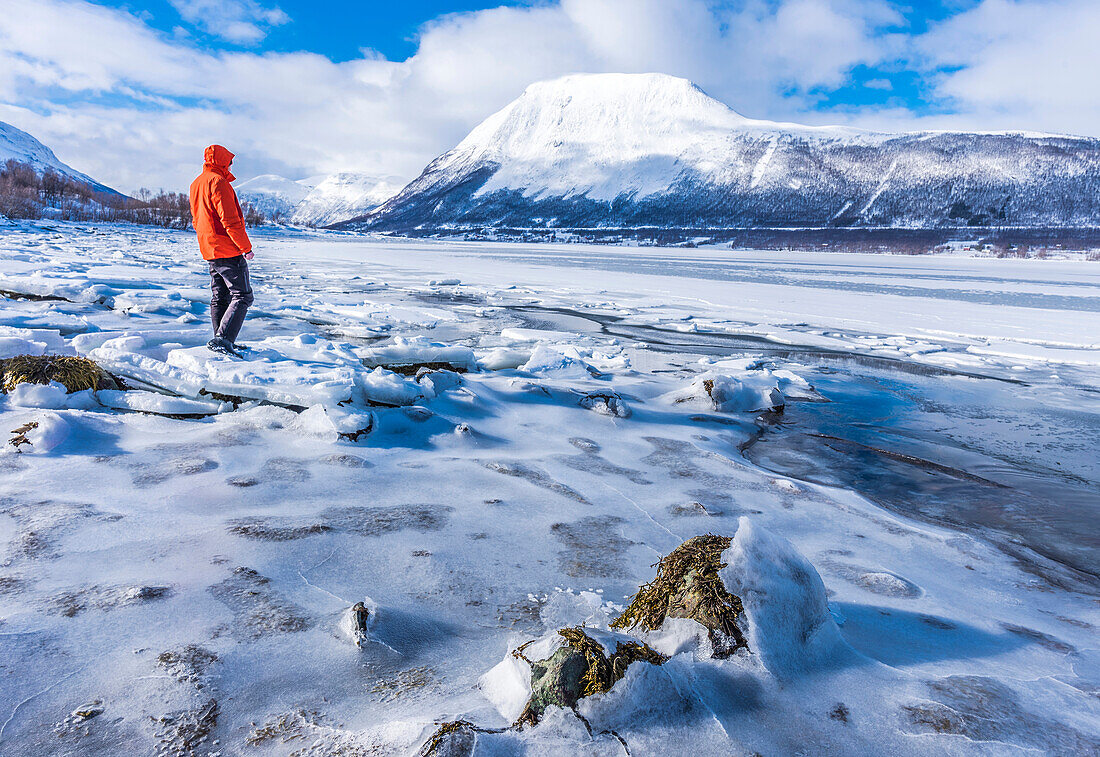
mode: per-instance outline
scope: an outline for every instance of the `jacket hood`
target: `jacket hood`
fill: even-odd
[[[220,145],[211,145],[206,148],[204,152],[204,164],[219,173],[225,176],[231,182],[236,179],[228,169],[235,156],[226,148]]]

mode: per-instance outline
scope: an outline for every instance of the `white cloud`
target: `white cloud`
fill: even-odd
[[[287,23],[290,19],[286,13],[277,7],[269,8],[261,5],[255,0],[169,0],[170,4],[177,10],[183,19],[209,33],[237,43],[257,43],[266,36],[265,27],[281,25]]]
[[[238,176],[272,172],[297,177],[347,169],[413,177],[429,160],[458,142],[475,124],[516,97],[530,82],[580,71],[660,71],[692,79],[715,96],[751,117],[819,122],[840,120],[882,126],[967,125],[987,117],[998,126],[1052,128],[1059,117],[1092,134],[1100,130],[1100,100],[1088,72],[1096,70],[1096,52],[1084,43],[1089,33],[1074,30],[1068,52],[1079,69],[1061,69],[1054,55],[1067,47],[1057,35],[1058,22],[1028,15],[1038,5],[1065,24],[1095,15],[1082,0],[1012,2],[991,0],[917,40],[881,30],[902,21],[887,0],[745,0],[719,5],[710,0],[568,0],[526,8],[502,8],[444,17],[421,30],[417,54],[399,63],[370,54],[342,64],[313,53],[205,52],[179,36],[160,35],[135,16],[77,0],[6,0],[0,19],[0,118],[37,135],[74,167],[128,191],[143,186],[184,187],[197,169],[203,146],[220,141],[238,154]],[[934,74],[935,91],[956,103],[955,115],[929,120],[903,110],[822,114],[813,110],[818,91],[844,85],[852,67],[901,60],[934,72],[950,64],[963,67],[958,72]],[[1012,55],[1023,56],[1024,93],[1001,74]],[[1072,88],[1089,104],[1074,106]]]
[[[953,17],[918,40],[918,48],[929,66],[958,68],[937,78],[935,92],[955,107],[958,121],[983,128],[1024,128],[1095,135],[1100,133],[1100,81],[1095,74],[1100,68],[1100,4],[1093,0],[984,0],[977,7]]]

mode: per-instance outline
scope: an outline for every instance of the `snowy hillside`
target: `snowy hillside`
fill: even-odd
[[[269,174],[255,177],[236,185],[236,191],[240,200],[249,203],[267,218],[273,220],[280,218],[285,221],[300,202],[310,193],[312,186],[307,180],[294,181],[277,175]]]
[[[80,183],[87,184],[95,190],[117,194],[117,192],[69,166],[58,159],[52,150],[31,135],[5,122],[0,122],[0,165],[13,159],[21,163],[29,164],[40,174],[47,169],[51,169]]]
[[[684,79],[656,74],[572,75],[530,86],[522,96],[475,128],[457,147],[433,161],[415,181],[375,212],[350,224],[360,228],[407,230],[415,228],[578,228],[607,227],[730,228],[764,226],[893,226],[916,227],[983,225],[1050,226],[1100,226],[1100,140],[1024,133],[874,133],[839,127],[812,127],[746,119]]]
[[[348,220],[376,208],[396,193],[402,186],[399,179],[392,177],[384,178],[360,173],[344,172],[329,176],[315,186],[294,210],[291,219],[293,223],[305,225],[324,226]]]
[[[310,226],[324,226],[348,220],[373,210],[396,193],[404,185],[398,177],[381,178],[371,175],[352,172],[344,172],[326,176],[309,178],[295,181],[276,175],[262,175],[240,183],[236,188],[240,199],[249,203],[270,220]]]

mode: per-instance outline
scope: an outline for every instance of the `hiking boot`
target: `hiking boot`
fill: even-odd
[[[233,349],[238,352],[247,352],[251,350],[251,347],[245,344],[234,342],[233,345]]]
[[[216,337],[207,342],[207,347],[213,352],[221,354],[240,357],[240,355],[236,350],[232,342],[222,337]]]

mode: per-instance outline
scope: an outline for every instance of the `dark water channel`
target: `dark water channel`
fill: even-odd
[[[1027,569],[1058,585],[1091,593],[1100,590],[1100,403],[1086,387],[1032,385],[1018,378],[949,371],[896,359],[778,343],[753,335],[689,332],[625,323],[614,317],[557,309],[527,307],[508,310],[532,328],[605,333],[648,349],[693,356],[755,356],[800,364],[795,370],[809,380],[826,401],[792,401],[778,422],[766,424],[760,437],[742,450],[746,458],[762,468],[799,480],[855,490],[883,508],[932,523],[980,535],[1017,559]]]
[[[981,534],[1033,570],[1067,587],[1079,584],[1100,589],[1100,475],[1096,453],[1100,440],[1100,415],[1037,402],[1025,388],[981,379],[953,377],[917,377],[878,369],[818,366],[806,376],[829,402],[792,402],[782,420],[743,452],[756,465],[802,480],[854,489],[882,507],[931,522]],[[1045,564],[1048,559],[1069,569],[1063,572]]]

